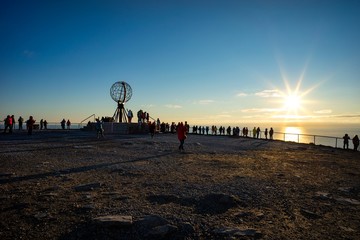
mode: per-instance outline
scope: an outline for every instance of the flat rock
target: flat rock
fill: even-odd
[[[103,216],[95,218],[92,220],[94,221],[101,224],[108,226],[130,226],[133,224],[133,220],[132,216],[122,215],[110,215],[106,216]]]
[[[100,188],[101,187],[101,183],[97,183],[99,182],[95,183],[92,183],[79,185],[74,187],[75,191],[79,192],[82,191],[91,191],[97,188]]]
[[[219,235],[222,235],[230,237],[238,237],[242,236],[255,237],[259,237],[261,236],[261,232],[254,229],[243,229],[237,228],[225,227],[223,228],[219,228],[214,230],[214,234],[215,233]]]
[[[356,200],[357,199],[352,199],[348,198],[338,197],[339,198],[335,198],[335,200],[343,204],[349,204],[356,205],[360,205],[360,201]]]
[[[331,199],[330,194],[326,192],[319,192],[321,191],[315,193],[315,197],[316,197],[323,200],[327,200]]]
[[[316,213],[311,211],[304,208],[302,208],[301,210],[300,208],[300,213],[307,218],[312,219],[316,219],[321,218],[321,216],[317,214]]]
[[[163,238],[170,235],[175,232],[176,232],[178,228],[177,227],[170,224],[165,224],[167,225],[163,225],[152,228],[146,235],[147,235],[158,238]]]
[[[152,228],[168,224],[170,223],[165,219],[157,215],[146,215],[137,221],[137,224],[141,225],[142,227],[151,228]]]

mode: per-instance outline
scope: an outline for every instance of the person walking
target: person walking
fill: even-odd
[[[187,134],[187,130],[183,123],[181,122],[182,123],[178,123],[176,131],[177,131],[178,139],[180,141],[179,150],[184,150],[184,147],[183,147],[185,140],[187,137],[186,132]]]
[[[71,123],[69,119],[68,118],[66,125],[67,123],[67,129],[70,130]]]

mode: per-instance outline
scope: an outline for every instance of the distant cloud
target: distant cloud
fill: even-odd
[[[168,108],[177,109],[182,108],[182,106],[178,105],[168,104],[164,106]]]
[[[332,117],[343,118],[360,118],[360,114],[349,114],[345,115],[335,115]]]
[[[255,96],[266,98],[276,98],[281,97],[281,94],[279,90],[263,90],[263,91],[255,93]]]
[[[243,97],[248,96],[248,94],[241,92],[235,95],[238,97]]]
[[[332,110],[330,109],[322,109],[324,110],[320,110],[314,111],[314,113],[319,114],[328,114],[332,113]]]
[[[242,109],[241,112],[246,113],[256,113],[271,112],[278,112],[279,110],[279,109],[263,108],[253,108],[249,109]]]
[[[206,105],[214,102],[216,101],[213,100],[200,100],[194,103],[197,104]]]

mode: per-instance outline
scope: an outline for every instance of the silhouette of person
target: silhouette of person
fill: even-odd
[[[11,128],[11,133],[14,128],[15,130],[15,122],[16,124],[14,115],[11,116],[12,122],[10,130]]]
[[[183,147],[186,137],[187,139],[187,134],[186,136],[187,130],[185,125],[181,122],[182,123],[178,123],[176,131],[177,131],[178,138],[180,142],[179,149],[180,150],[184,150],[184,147]]]
[[[44,122],[42,118],[40,121],[40,130],[42,130],[44,125]]]
[[[24,120],[21,116],[18,118],[19,126],[19,130],[22,130],[23,128],[23,124]]]
[[[268,129],[266,127],[265,132],[265,138],[268,139]]]
[[[103,132],[104,132],[103,128],[102,121],[98,120],[100,119],[98,118],[97,117],[96,122],[97,137],[99,140],[100,136],[103,138],[104,138]]]
[[[344,142],[343,143],[343,149],[348,149],[349,148],[349,144],[350,136],[349,138],[348,134],[345,134],[343,138]]]
[[[354,149],[356,152],[359,146],[359,139],[358,135],[355,135],[353,139],[352,140],[354,147]]]
[[[153,138],[155,134],[156,124],[155,126],[155,121],[151,123],[149,120],[149,129],[151,136],[151,138]]]
[[[6,119],[4,120],[5,124],[5,127],[4,132],[5,134],[8,128],[9,128],[9,133],[12,133],[12,126],[13,128],[12,117],[11,119],[10,115],[7,115]]]
[[[33,126],[35,122],[35,119],[34,121],[33,116],[30,116],[28,120],[27,119],[27,123],[28,135],[32,135],[33,127]]]
[[[273,140],[273,136],[274,132],[273,128],[271,127],[269,132],[269,136],[271,140]]]
[[[64,131],[65,128],[66,121],[64,118],[61,122],[61,126]]]
[[[259,126],[256,130],[256,138],[259,138],[261,130],[260,131],[260,127]]]
[[[47,129],[47,124],[48,124],[46,120],[45,119],[43,123],[44,125],[44,129]]]
[[[133,117],[133,115],[132,110],[129,110],[127,115],[128,119],[128,121],[130,124]]]
[[[67,126],[68,131],[69,130],[71,125],[71,123],[69,119],[68,119],[66,124]]]

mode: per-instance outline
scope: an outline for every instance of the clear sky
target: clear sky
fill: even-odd
[[[43,118],[50,122],[57,122],[64,118],[79,122],[92,114],[99,116],[113,116],[117,105],[110,96],[110,88],[116,81],[124,81],[131,85],[133,92],[132,99],[124,106],[135,113],[140,109],[149,112],[152,117],[168,122],[187,121],[192,124],[216,124],[296,121],[305,122],[349,122],[360,123],[360,1],[345,0],[275,1],[268,0],[200,1],[191,0],[147,1],[93,1],[89,0],[33,1],[2,0],[0,6],[0,117],[4,118],[9,114],[26,118],[32,114],[38,121]]]

